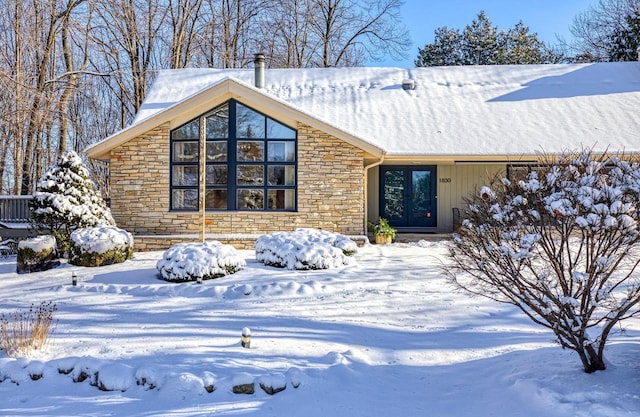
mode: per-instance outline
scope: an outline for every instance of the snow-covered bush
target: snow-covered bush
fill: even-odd
[[[47,270],[57,266],[61,263],[57,260],[56,239],[50,235],[39,236],[20,241],[18,245],[17,260],[17,273],[27,273]]]
[[[100,226],[78,229],[72,232],[70,237],[69,258],[69,263],[75,265],[91,267],[95,267],[123,262],[133,257],[133,238],[131,234],[126,231],[113,226]]]
[[[625,158],[597,156],[588,151],[564,154],[555,162],[550,156],[540,167],[534,167],[527,178],[516,180],[504,179],[482,189],[479,194],[470,198],[465,220],[451,248],[452,264],[445,269],[454,284],[472,293],[514,305],[535,322],[553,331],[561,347],[573,350],[579,354],[585,373],[605,369],[603,353],[610,332],[619,328],[619,322],[640,313],[640,282],[637,271],[640,248],[640,163]]]
[[[218,241],[209,241],[202,243],[183,243],[175,244],[164,253],[162,258],[157,262],[156,267],[162,279],[173,282],[179,282],[194,281],[200,278],[204,280],[213,279],[232,274],[246,267],[246,262],[231,245],[223,244]]]
[[[307,228],[299,228],[292,232],[278,232],[260,236],[254,244],[257,260],[267,265],[300,270],[334,268],[349,264],[351,260],[350,256],[356,253],[358,247],[354,241],[343,235],[336,233],[322,230]]]
[[[57,161],[52,165],[38,181],[34,197],[30,203],[34,227],[44,232],[53,234],[57,238],[58,249],[63,253],[68,250],[70,233],[77,228],[100,226],[111,226],[115,224],[110,212],[89,176],[89,172],[78,155],[72,151],[68,151],[61,154]]]

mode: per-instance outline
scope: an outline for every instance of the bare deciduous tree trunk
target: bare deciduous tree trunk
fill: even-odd
[[[49,92],[49,87],[46,83],[46,78],[49,73],[50,60],[53,50],[56,32],[56,25],[58,18],[55,13],[55,0],[51,0],[48,5],[49,16],[43,15],[41,21],[39,14],[39,2],[34,0],[33,8],[36,13],[35,30],[36,32],[40,26],[44,26],[44,36],[42,44],[37,44],[36,61],[36,78],[33,86],[34,94],[33,100],[31,103],[25,137],[24,156],[22,162],[22,178],[20,192],[22,195],[30,194],[33,190],[34,159],[35,149],[41,130],[43,117],[41,106],[47,102],[46,96]],[[45,19],[47,22],[45,26]]]
[[[80,4],[83,0],[77,2],[75,6],[69,5],[61,17],[61,28],[60,33],[63,59],[65,71],[66,83],[58,104],[59,126],[58,146],[56,157],[67,150],[67,142],[69,134],[69,127],[70,121],[68,116],[69,102],[78,87],[78,80],[82,71],[86,70],[89,58],[86,39],[84,45],[82,64],[78,71],[75,70],[70,42],[70,27],[71,21],[70,16],[74,7]],[[86,33],[88,33],[88,27],[90,23],[90,17],[87,17],[87,22]]]
[[[170,55],[170,68],[184,68],[188,66],[195,52],[195,38],[201,18],[201,12],[203,4],[203,0],[169,0],[169,10],[171,26],[173,28]]]
[[[22,122],[20,115],[23,97],[22,81],[22,48],[23,36],[22,21],[23,17],[21,0],[14,0],[15,25],[14,30],[14,35],[15,49],[13,75],[15,82],[15,95],[12,108],[12,126],[9,133],[9,138],[13,138],[14,149],[13,156],[13,163],[14,171],[13,180],[14,184],[13,191],[14,194],[19,194],[22,187],[22,173],[23,131],[24,125]]]
[[[103,1],[96,2],[96,9],[101,21],[100,25],[101,29],[100,38],[95,40],[99,50],[104,56],[104,60],[98,68],[101,72],[111,72],[116,79],[119,90],[117,94],[123,107],[123,119],[130,119],[125,113],[136,114],[146,95],[146,90],[151,77],[152,66],[159,65],[154,60],[158,59],[157,46],[162,27],[166,22],[167,11],[161,0],[147,0],[146,4],[132,0],[120,0],[115,7],[111,2]],[[104,65],[109,67],[106,71]],[[126,57],[123,61],[122,56]]]
[[[2,191],[17,193],[32,193],[35,181],[57,154],[71,147],[80,151],[89,144],[102,139],[127,125],[140,108],[156,69],[205,66],[227,68],[240,68],[251,64],[254,52],[265,52],[270,67],[344,66],[361,64],[374,50],[389,51],[402,44],[402,37],[387,37],[388,33],[403,34],[396,15],[401,0],[53,0],[9,1],[5,14],[0,15],[0,25],[9,29],[0,40],[0,102],[3,106],[5,125],[0,133],[0,177]]]

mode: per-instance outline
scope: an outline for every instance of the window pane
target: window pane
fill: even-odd
[[[237,192],[237,210],[264,210],[264,191],[260,189],[238,189]]]
[[[384,216],[395,219],[403,219],[405,202],[404,198],[405,188],[405,171],[402,169],[387,170],[384,174],[384,197]]]
[[[227,185],[227,165],[211,165],[206,167],[206,185]]]
[[[239,138],[265,138],[265,116],[262,115],[238,103],[236,107],[236,136]]]
[[[264,161],[264,141],[237,141],[237,161],[242,162],[260,162]]]
[[[172,133],[172,139],[177,140],[190,139],[194,139],[198,140],[200,136],[199,129],[199,119],[197,119],[184,125],[176,129]]]
[[[267,118],[267,138],[284,139],[296,139],[296,131],[274,120]]]
[[[172,208],[177,210],[184,209],[192,209],[196,210],[198,206],[198,191],[189,189],[188,190],[178,189],[174,189],[172,192]]]
[[[173,162],[198,162],[198,142],[188,141],[190,142],[173,142]]]
[[[295,167],[291,165],[273,165],[268,167],[268,185],[282,185],[291,186],[295,185]]]
[[[227,161],[227,141],[207,141],[206,147],[207,161],[215,161],[222,162]]]
[[[295,210],[296,204],[297,170],[297,131],[292,128],[234,100],[230,100],[170,132],[171,145],[170,178],[171,208],[178,210],[197,210],[200,205],[198,187],[202,179],[207,188],[204,198],[204,206],[210,210]],[[199,164],[201,156],[207,160],[203,173]],[[201,155],[201,140],[206,140],[205,155]],[[229,119],[232,114],[235,120]]]
[[[295,210],[295,191],[291,189],[282,190],[278,190],[270,189],[268,192],[268,209],[275,210]]]
[[[219,107],[214,110],[209,114],[205,116],[207,121],[206,124],[206,135],[207,139],[224,138],[228,138],[228,125],[229,117],[228,104]]]
[[[291,141],[268,141],[268,161],[273,162],[295,162],[295,142]]]
[[[522,180],[527,181],[531,172],[536,172],[542,167],[538,165],[509,165],[507,168],[508,178],[510,181],[515,182]]]
[[[194,165],[189,165],[187,166],[173,166],[172,173],[173,173],[172,180],[172,186],[198,186],[198,166]]]
[[[222,209],[227,210],[227,190],[221,190],[216,189],[216,190],[206,190],[205,201],[206,199],[205,206],[208,209]]]
[[[237,170],[237,185],[260,185],[264,184],[264,165],[238,165]]]

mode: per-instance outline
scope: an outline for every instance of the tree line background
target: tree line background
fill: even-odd
[[[414,62],[416,66],[469,65],[536,64],[578,62],[633,61],[638,60],[640,41],[640,0],[602,0],[585,11],[578,14],[568,26],[572,36],[569,40],[558,38],[555,45],[548,45],[538,39],[537,33],[533,32],[521,20],[508,29],[498,29],[484,12],[480,12],[474,20],[463,29],[440,27],[435,30],[433,42],[426,44],[423,48],[419,48],[418,55]]]
[[[69,149],[78,151],[126,126],[138,110],[157,69],[195,67],[238,68],[250,66],[255,52],[265,52],[270,67],[319,67],[356,66],[383,56],[406,57],[410,36],[398,17],[402,0],[36,0],[1,0],[0,26],[4,35],[0,39],[0,104],[2,123],[0,129],[0,164],[1,194],[31,194],[37,180],[62,151]],[[106,191],[103,174],[101,188]]]
[[[403,0],[0,0],[0,25],[3,35],[0,40],[0,194],[31,194],[43,172],[65,149],[79,151],[126,126],[138,110],[157,69],[195,67],[240,68],[251,66],[255,52],[264,52],[269,67],[280,68],[359,66],[385,57],[404,58],[409,53],[410,37],[399,15]],[[507,30],[499,30],[482,11],[464,30],[436,28],[434,41],[419,49],[416,66],[443,65],[546,63],[550,62],[626,60],[636,59],[640,27],[640,0],[601,0],[598,4],[575,18],[571,26],[574,38],[571,43],[560,40],[556,46],[545,45],[522,21]],[[107,197],[106,169],[97,162],[89,162],[96,182]]]

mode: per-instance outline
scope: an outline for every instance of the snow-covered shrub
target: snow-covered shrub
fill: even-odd
[[[20,241],[18,245],[17,260],[17,273],[27,273],[47,270],[57,266],[61,263],[57,259],[56,241],[55,237],[48,235],[42,235]]]
[[[57,240],[58,248],[62,254],[67,251],[71,232],[77,228],[99,226],[104,225],[109,226],[116,225],[102,197],[98,193],[87,169],[78,155],[72,151],[68,151],[61,154],[57,161],[52,165],[38,181],[34,197],[30,203],[32,214],[32,219],[35,228],[44,232],[53,234]]]
[[[258,383],[263,391],[270,395],[274,395],[286,389],[286,378],[284,374],[278,373],[274,373],[276,374],[265,375],[258,378]]]
[[[119,391],[124,392],[136,385],[135,369],[126,364],[118,363],[109,363],[100,367],[97,376],[96,386],[102,391]]]
[[[350,256],[356,253],[358,247],[354,241],[343,235],[336,233],[322,230],[307,228],[299,228],[292,232],[278,232],[260,236],[254,244],[257,260],[267,265],[300,270],[334,268],[349,264],[351,260]]]
[[[469,206],[459,234],[455,234],[451,252],[452,264],[445,270],[455,285],[472,293],[515,306],[535,322],[553,331],[560,346],[577,352],[586,373],[606,369],[603,353],[609,334],[620,327],[618,322],[640,314],[640,281],[638,277],[640,241],[640,162],[622,154],[614,157],[596,155],[587,150],[548,158],[539,166],[533,167],[526,179],[505,178],[481,189],[480,193],[468,199]]]
[[[246,262],[231,245],[223,244],[218,241],[209,241],[202,243],[183,243],[175,244],[164,253],[162,258],[157,262],[156,267],[162,279],[173,282],[179,282],[194,281],[200,278],[204,280],[213,279],[232,274],[246,267]]]
[[[72,232],[70,237],[69,258],[69,263],[75,265],[91,267],[95,267],[123,262],[133,257],[133,238],[131,234],[126,231],[113,226],[98,226],[78,229]]]
[[[254,377],[250,374],[246,372],[241,372],[233,376],[232,383],[232,392],[236,394],[254,394],[255,388]]]

